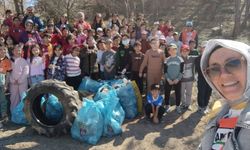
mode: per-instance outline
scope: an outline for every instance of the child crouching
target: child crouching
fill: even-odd
[[[151,120],[155,123],[159,123],[160,122],[165,111],[165,108],[162,106],[163,98],[160,94],[160,85],[156,84],[153,84],[149,93],[147,96],[147,104],[145,106],[145,111],[147,119],[153,119]],[[152,118],[151,116],[152,113]]]

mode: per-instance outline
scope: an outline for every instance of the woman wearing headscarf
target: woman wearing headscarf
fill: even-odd
[[[249,149],[250,145],[250,101],[249,103],[250,95],[250,46],[240,42],[228,40],[218,39],[213,39],[208,42],[201,59],[201,68],[203,72],[204,76],[206,80],[213,90],[217,92],[225,101],[225,102],[219,113],[215,115],[208,124],[206,128],[205,134],[198,149],[207,150],[245,150]]]

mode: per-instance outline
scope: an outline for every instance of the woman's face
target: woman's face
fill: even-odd
[[[206,71],[210,79],[219,92],[227,99],[231,101],[238,99],[241,97],[245,90],[247,78],[247,64],[245,58],[239,53],[226,48],[219,48],[212,53],[209,59],[209,66]]]

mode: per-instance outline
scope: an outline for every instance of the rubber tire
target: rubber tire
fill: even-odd
[[[34,128],[39,134],[49,136],[47,137],[57,136],[68,133],[69,132],[73,122],[77,115],[78,110],[82,107],[82,103],[80,100],[78,92],[73,89],[73,87],[69,86],[64,82],[56,80],[45,80],[35,85],[28,90],[24,108],[25,115],[32,128]],[[45,94],[48,93],[55,95],[61,103],[63,107],[63,115],[61,120],[57,124],[49,125],[40,122],[35,113],[36,110],[33,110],[34,105],[40,105],[33,102],[42,94]]]

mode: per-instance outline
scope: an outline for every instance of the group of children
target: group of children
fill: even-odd
[[[193,83],[196,79],[195,75],[197,71],[197,77],[198,83],[197,81],[198,94],[197,98],[198,102],[198,111],[204,113],[208,113],[208,104],[210,96],[212,91],[210,87],[206,82],[200,69],[200,60],[203,52],[205,48],[207,42],[205,41],[201,43],[200,50],[200,55],[190,55],[190,49],[189,45],[182,45],[180,49],[180,56],[178,56],[177,51],[177,46],[174,44],[170,44],[167,49],[169,56],[165,60],[163,67],[164,68],[165,86],[165,94],[163,98],[160,92],[160,84],[156,81],[150,85],[151,81],[147,82],[150,87],[149,92],[147,96],[147,102],[145,106],[145,111],[147,119],[152,119],[153,123],[158,123],[162,118],[163,114],[170,112],[170,98],[171,90],[174,89],[175,91],[175,99],[176,111],[180,114],[184,110],[192,110],[192,95]],[[162,61],[159,57],[157,61],[154,59],[157,57],[152,57],[148,63],[152,63],[151,61],[157,62]],[[165,99],[165,106],[163,103],[163,99]],[[158,81],[161,79],[158,77]],[[162,68],[158,69],[161,70]]]
[[[92,26],[85,20],[85,16],[83,12],[78,12],[76,20],[72,25],[67,21],[67,16],[63,15],[58,23],[55,23],[53,19],[48,19],[46,27],[41,23],[41,19],[34,14],[32,8],[27,8],[27,13],[23,18],[19,15],[12,16],[10,11],[6,11],[6,17],[3,24],[1,24],[0,37],[0,92],[1,118],[6,117],[6,89],[10,94],[10,110],[12,111],[20,101],[21,94],[29,88],[42,81],[48,79],[55,79],[63,81],[77,90],[84,76],[89,76],[95,80],[111,80],[120,75],[125,75],[130,79],[136,81],[141,93],[152,93],[148,98],[148,102],[157,106],[156,108],[146,105],[146,114],[151,111],[158,114],[153,118],[154,122],[159,122],[163,112],[169,112],[170,108],[169,102],[171,90],[175,88],[177,112],[181,113],[182,109],[191,109],[191,102],[192,88],[194,80],[194,65],[198,74],[198,103],[202,111],[207,106],[209,94],[204,87],[210,88],[206,83],[199,68],[200,55],[197,55],[198,51],[196,50],[198,39],[197,33],[193,28],[193,23],[187,22],[184,30],[180,33],[176,32],[170,21],[166,23],[162,20],[159,22],[155,22],[152,28],[149,27],[143,15],[141,15],[129,21],[125,19],[120,22],[118,14],[113,14],[107,25],[104,24],[102,15],[98,12],[94,19]],[[164,80],[165,97],[165,107],[157,107],[162,105],[163,98],[157,92],[159,85]],[[146,76],[146,82],[143,81]]]

